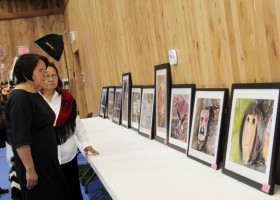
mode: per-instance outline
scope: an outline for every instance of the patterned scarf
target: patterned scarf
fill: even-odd
[[[61,96],[62,94],[61,102],[61,106],[57,120],[55,128],[56,136],[57,140],[57,144],[60,145],[66,142],[74,133],[76,126],[77,107],[76,102],[72,95],[68,92],[64,90],[61,90]]]

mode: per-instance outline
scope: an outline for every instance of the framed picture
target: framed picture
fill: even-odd
[[[62,79],[62,87],[63,89],[68,91],[69,93],[70,91],[70,83],[69,79]]]
[[[100,108],[99,115],[100,117],[105,118],[106,116],[107,99],[108,89],[107,87],[103,87],[102,89],[101,98]]]
[[[155,139],[160,142],[167,144],[169,123],[169,110],[170,102],[169,104],[170,98],[170,86],[171,82],[170,71],[170,67],[169,63],[165,63],[167,64],[163,64],[155,66],[155,119]]]
[[[131,95],[131,128],[138,131],[140,122],[141,105],[142,91],[142,87],[140,86],[132,86]]]
[[[109,88],[108,86],[108,119],[113,120],[114,106],[115,89],[115,87],[114,86],[110,86]]]
[[[142,91],[141,110],[140,121],[139,130],[139,134],[149,138],[149,139],[153,139],[153,129],[154,111],[154,90],[155,92],[154,86],[143,86]]]
[[[223,129],[225,121],[225,112],[227,103],[228,93],[228,89],[197,89],[195,95],[194,110],[193,112],[192,125],[188,150],[188,156],[209,166],[216,170],[219,168],[220,158],[221,148],[220,150],[222,140],[221,131],[225,129]]]
[[[180,85],[172,85],[171,93],[170,114],[169,130],[168,141],[168,146],[185,153],[186,152],[189,140],[190,124],[191,126],[192,107],[194,92],[195,85],[193,84],[184,84]]]
[[[113,122],[119,125],[121,124],[121,118],[122,112],[121,114],[122,109],[121,111],[122,101],[122,87],[120,86],[116,87],[115,88],[115,94],[114,101],[113,118]]]
[[[126,127],[129,128],[130,128],[131,106],[131,75],[130,73],[126,73],[122,75],[122,110],[121,124]]]
[[[226,145],[224,157],[224,164],[222,170],[222,172],[264,192],[270,194],[274,194],[274,180],[276,172],[277,152],[279,125],[279,97],[280,83],[253,83],[249,84],[232,84],[231,106],[228,130],[226,140]]]

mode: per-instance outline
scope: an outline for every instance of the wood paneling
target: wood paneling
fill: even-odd
[[[98,115],[101,91],[102,86],[120,85],[122,73],[131,72],[133,84],[145,85],[154,83],[154,65],[168,62],[168,49],[176,49],[179,57],[179,64],[171,67],[173,83],[194,83],[199,87],[225,87],[230,88],[232,83],[247,82],[280,82],[279,42],[280,34],[280,0],[250,0],[246,1],[240,0],[195,0],[132,0],[101,0],[87,1],[70,0],[67,5],[64,21],[69,30],[77,31],[77,45],[79,49],[81,64],[86,75],[85,87],[88,112],[93,111],[95,116]]]
[[[25,0],[1,0],[0,3],[0,20],[18,19],[21,18],[34,17],[50,15],[61,14],[63,13],[63,6],[65,2],[62,1],[64,0],[37,0],[33,1]]]
[[[17,50],[17,46],[29,46],[32,53],[36,53],[41,54],[49,58],[50,61],[54,62],[59,69],[59,71],[61,78],[67,78],[65,55],[63,54],[59,62],[57,62],[40,49],[34,42],[36,40],[48,34],[52,33],[57,34],[61,34],[65,31],[64,24],[63,15],[52,15],[50,16],[45,16],[12,20],[4,20],[0,21],[0,46],[4,47],[7,51],[7,57],[2,61],[0,61],[0,64],[4,66],[4,67],[0,69],[0,81],[6,81],[7,72],[10,68],[12,64],[13,58],[18,55]],[[65,53],[67,54],[67,35],[64,36],[66,49]],[[70,80],[73,84],[73,79],[71,75]],[[87,106],[84,106],[86,110]],[[86,115],[86,111],[82,111],[85,112]]]
[[[29,46],[31,52],[43,54],[47,56],[34,42],[36,40],[46,35],[52,33],[57,34],[61,34],[65,31],[63,16],[61,15],[53,15],[49,16],[41,17],[28,18],[12,20],[4,20],[0,21],[0,45],[7,49],[7,58],[1,62],[6,66],[4,67],[10,67],[13,58],[18,55],[17,52],[17,46]],[[61,60],[63,62],[63,56]]]
[[[84,84],[88,112],[92,111],[96,117],[99,113],[101,90],[103,86],[120,85],[122,73],[131,72],[133,85],[145,85],[154,84],[154,65],[168,62],[168,49],[177,49],[179,61],[177,65],[171,67],[172,82],[176,84],[183,83],[194,83],[198,87],[215,87],[219,88],[224,87],[231,88],[231,83],[266,82],[280,82],[280,59],[279,55],[280,41],[280,0],[274,0],[147,0],[96,0],[92,1],[80,0],[70,0],[67,5],[64,15],[66,27],[70,30],[77,31],[77,44],[79,51],[80,61],[86,76]],[[277,173],[277,183],[280,183],[280,173]],[[278,162],[278,172],[280,167]]]
[[[280,2],[276,0],[252,0],[248,1],[238,0],[229,1],[213,0],[133,0],[96,0],[92,1],[80,0],[63,1],[67,5],[64,15],[64,19],[52,16],[13,20],[5,20],[0,22],[1,45],[8,47],[8,57],[4,62],[5,66],[16,53],[16,46],[31,44],[32,51],[36,51],[33,42],[34,38],[38,38],[48,33],[62,33],[65,29],[63,23],[71,31],[77,31],[77,38],[76,45],[70,48],[68,32],[65,37],[67,64],[74,93],[78,100],[82,115],[92,111],[96,117],[99,111],[100,96],[102,86],[120,85],[122,73],[131,72],[133,84],[142,85],[154,84],[154,65],[168,62],[168,49],[176,49],[179,57],[179,64],[171,67],[173,83],[194,83],[199,87],[226,87],[230,88],[232,83],[243,82],[274,82],[279,81],[280,67],[279,53],[280,19],[279,8]],[[19,1],[9,1],[4,0],[0,3],[7,2],[0,9],[5,13],[12,13],[60,7],[60,1],[42,1],[34,2],[27,5]],[[74,55],[73,51],[78,51],[79,63]],[[85,82],[81,80],[80,73],[84,74]]]

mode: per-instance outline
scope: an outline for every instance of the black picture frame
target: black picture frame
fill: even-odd
[[[224,161],[222,171],[225,174],[268,194],[272,195],[274,192],[275,177],[277,160],[277,154],[279,142],[279,101],[280,83],[241,83],[237,84],[233,84],[231,94],[231,107],[229,117],[224,154]]]
[[[171,89],[170,100],[170,113],[169,122],[168,141],[167,145],[170,147],[175,149],[181,152],[186,153],[187,151],[191,126],[192,114],[195,84],[174,84]]]
[[[211,88],[205,89],[199,88],[201,89],[196,89],[194,102],[192,123],[190,135],[189,145],[187,153],[188,157],[200,162],[216,170],[220,168],[222,149],[223,133],[226,127],[225,125],[227,117],[226,115],[228,102],[228,88]]]
[[[122,104],[122,87],[120,86],[116,86],[115,89],[114,106],[113,118],[112,121],[117,124],[119,125],[121,124],[122,108],[121,110]]]
[[[171,78],[170,70],[170,66],[169,62],[164,64],[156,65],[155,68],[154,78],[155,82],[155,124],[154,139],[164,144],[167,144],[168,142],[169,119],[170,94]]]
[[[131,73],[125,73],[123,74],[122,75],[122,105],[121,110],[122,108],[121,114],[122,112],[121,119],[121,125],[127,128],[130,128],[131,116],[131,88],[132,86]]]
[[[107,102],[108,88],[106,87],[102,87],[101,98],[100,105],[99,116],[103,118],[104,118],[108,117],[106,116],[107,108]]]
[[[133,130],[137,131],[139,130],[140,120],[141,109],[142,91],[142,86],[138,86],[134,85],[136,86],[132,86],[131,91],[131,121],[130,125]]]
[[[113,120],[114,105],[115,91],[115,86],[109,86],[108,89],[108,102],[107,100],[108,104],[107,106],[108,110],[107,108],[108,112],[107,112],[108,114],[108,118],[109,120]]]
[[[154,110],[155,102],[154,103],[155,95],[155,90],[154,86],[150,85],[149,85],[142,87],[141,109],[139,128],[138,131],[139,135],[141,135],[150,139],[154,139],[154,114],[155,114]]]

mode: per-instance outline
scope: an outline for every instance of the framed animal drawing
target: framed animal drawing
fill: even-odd
[[[220,160],[222,135],[221,134],[224,129],[224,125],[226,121],[226,117],[225,113],[227,104],[228,93],[228,89],[216,89],[196,89],[193,115],[189,146],[188,151],[188,156],[207,165],[211,166],[215,170],[219,168]]]
[[[132,86],[131,95],[131,128],[137,131],[138,131],[140,122],[141,104],[142,87],[140,86]]]
[[[143,86],[142,91],[141,110],[140,121],[139,130],[139,134],[143,136],[150,138],[148,139],[153,139],[154,137],[153,131],[154,119],[154,87],[152,86]]]
[[[170,116],[169,128],[168,141],[168,146],[185,153],[187,149],[189,140],[190,125],[191,125],[192,108],[194,92],[195,85],[193,84],[183,84],[179,85],[172,85],[171,91]]]
[[[274,180],[277,158],[279,123],[279,99],[280,83],[250,83],[246,84],[232,84],[231,107],[229,118],[229,124],[227,132],[225,153],[224,156],[224,164],[222,170],[223,173],[235,178],[249,185],[266,193],[270,194],[274,194]]]

